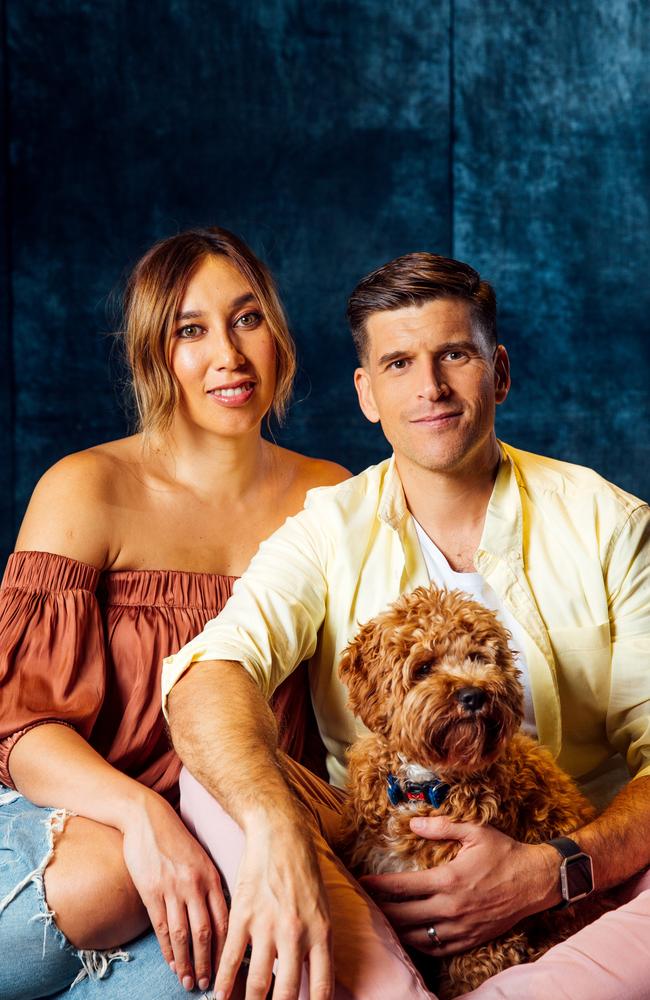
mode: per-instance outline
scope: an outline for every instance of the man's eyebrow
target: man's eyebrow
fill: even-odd
[[[257,302],[255,295],[251,292],[246,292],[232,300],[229,307],[233,310],[237,310],[242,306],[251,302]],[[196,319],[201,317],[205,314],[199,310],[190,310],[177,313],[176,318],[176,322],[190,319]]]
[[[406,350],[395,350],[380,357],[377,362],[378,367],[381,367],[394,361],[403,358],[410,353]]]
[[[436,354],[437,354],[460,349],[468,351],[475,351],[479,350],[479,346],[474,341],[465,339],[464,339],[445,342],[437,347]]]

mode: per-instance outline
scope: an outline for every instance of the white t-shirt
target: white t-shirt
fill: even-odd
[[[452,590],[456,589],[466,592],[470,597],[495,613],[502,624],[511,633],[510,648],[515,656],[516,664],[521,672],[520,679],[524,689],[524,719],[522,723],[522,729],[533,737],[537,738],[537,733],[531,694],[528,668],[522,652],[524,647],[521,627],[509,611],[500,601],[496,593],[479,573],[460,573],[453,570],[443,554],[429,537],[419,523],[413,518],[414,523],[431,583],[437,587]]]

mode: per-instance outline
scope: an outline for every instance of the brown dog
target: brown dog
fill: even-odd
[[[364,626],[344,653],[338,672],[348,688],[350,707],[371,732],[350,749],[349,796],[344,812],[342,852],[354,871],[365,874],[427,869],[451,860],[460,849],[457,841],[428,841],[411,832],[409,822],[414,815],[444,814],[452,820],[491,825],[521,842],[536,843],[571,833],[594,817],[594,810],[567,775],[558,768],[549,752],[519,731],[523,708],[522,688],[508,643],[508,635],[493,613],[460,592],[421,588],[399,598],[389,609]],[[579,904],[568,909],[530,917],[496,940],[454,957],[440,960],[437,990],[444,1000],[471,990],[507,966],[532,960],[597,915],[587,906]]]

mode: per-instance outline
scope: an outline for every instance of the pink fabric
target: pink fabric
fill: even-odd
[[[513,967],[498,975],[467,995],[463,1000],[647,1000],[650,996],[650,887],[641,894],[606,914],[561,944],[550,950],[535,963]]]
[[[334,831],[343,794],[298,766],[302,794],[311,787],[310,808],[322,832],[315,840],[321,871],[329,897],[332,918],[334,951],[337,973],[335,1000],[428,1000],[431,996],[413,966],[408,962],[396,937],[383,915],[346,870],[330,848],[326,836]],[[232,894],[244,843],[243,833],[216,801],[184,768],[180,776],[181,814],[190,829],[214,859]],[[310,994],[304,975],[299,1000],[308,1000]]]
[[[616,894],[620,905],[530,965],[517,966],[503,972],[469,994],[462,1000],[650,1000],[650,873],[646,873],[622,885]],[[334,854],[329,845],[337,825],[344,793],[330,786],[300,766],[289,761],[289,774],[294,789],[313,814],[321,834],[315,837],[321,871],[329,896],[332,916],[336,978],[335,1000],[435,1000],[410,962],[388,922]],[[215,800],[184,768],[180,777],[181,813],[186,823],[215,860],[232,894],[244,845],[244,833]],[[309,1000],[304,976],[299,1000]]]

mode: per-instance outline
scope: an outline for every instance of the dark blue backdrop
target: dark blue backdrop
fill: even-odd
[[[115,386],[106,304],[128,267],[153,240],[195,224],[219,223],[240,232],[270,263],[278,279],[300,349],[303,373],[283,441],[300,450],[337,459],[357,470],[386,454],[381,435],[358,414],[351,378],[354,359],[343,317],[346,295],[361,274],[399,253],[425,248],[467,259],[495,283],[499,297],[501,337],[512,353],[515,388],[500,416],[500,435],[516,445],[592,466],[637,494],[650,497],[649,389],[650,5],[640,0],[339,0],[3,0],[1,205],[7,222],[0,252],[1,340],[0,400],[1,548],[8,551],[34,482],[62,454],[125,433],[126,422]]]

